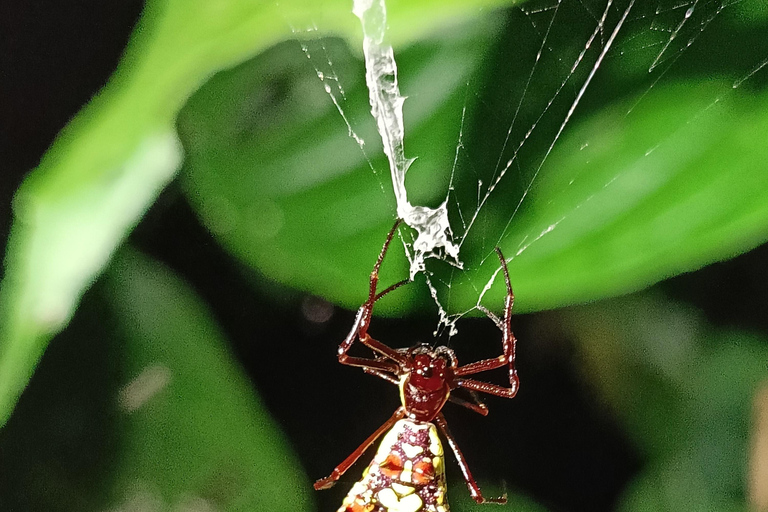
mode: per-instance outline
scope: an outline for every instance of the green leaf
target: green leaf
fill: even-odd
[[[753,400],[765,379],[765,362],[768,357],[768,342],[763,338],[734,330],[717,330],[704,322],[699,313],[656,294],[645,294],[572,309],[562,315],[582,354],[583,376],[615,413],[646,459],[646,466],[626,494],[621,510],[745,510],[745,486]]]
[[[764,171],[768,149],[759,136],[768,130],[768,91],[757,92],[734,90],[724,95],[722,83],[685,83],[657,86],[642,97],[642,107],[630,109],[640,98],[632,97],[612,105],[574,127],[558,145],[531,190],[525,210],[515,217],[500,245],[511,260],[509,268],[523,310],[550,308],[639,290],[662,279],[740,254],[768,240],[768,176]],[[501,302],[501,287],[494,297]],[[453,289],[455,296],[461,296],[463,291]],[[517,251],[531,243],[518,257]]]
[[[720,73],[735,79],[712,80],[708,61],[646,83],[650,61],[613,53],[561,137],[538,170],[575,95],[548,96],[547,86],[580,87],[589,68],[581,67],[576,78],[562,83],[562,63],[576,58],[588,38],[568,38],[572,31],[595,28],[593,19],[556,23],[560,33],[547,41],[566,55],[524,89],[527,95],[520,117],[537,122],[535,135],[506,177],[497,185],[461,249],[466,272],[433,261],[427,264],[449,313],[470,310],[499,263],[492,250],[498,244],[508,259],[519,312],[545,309],[622,294],[738,254],[768,240],[768,175],[764,171],[768,148],[760,136],[768,131],[768,91],[732,84],[748,75],[744,69],[731,69],[728,58],[718,61]],[[202,221],[233,255],[271,278],[352,308],[359,307],[373,262],[392,222],[395,206],[385,160],[368,109],[361,62],[338,41],[324,41],[309,62],[291,45],[276,48],[233,70],[217,75],[192,98],[180,117],[180,131],[188,156],[184,172],[186,192]],[[541,40],[519,28],[538,19],[526,15],[520,25],[497,26],[498,16],[436,34],[397,53],[401,88],[405,96],[406,154],[420,156],[408,174],[409,194],[433,206],[444,199],[465,111],[462,146],[471,162],[456,166],[452,192],[466,224],[476,208],[479,184],[492,184],[500,147],[516,108],[515,88],[532,68],[515,66],[516,52],[536,55]],[[335,94],[357,134],[363,138],[369,162],[355,144],[312,67],[330,63],[346,94]],[[375,311],[388,315],[431,306],[425,286],[413,285],[385,298]],[[407,275],[402,250],[392,249],[383,267],[382,283],[395,282]],[[482,301],[497,310],[503,302],[504,287],[498,281]],[[668,37],[648,29],[643,45],[662,47]],[[519,120],[510,147],[520,143],[529,125]],[[726,19],[711,38],[733,29]],[[458,215],[452,216],[454,234],[462,232]],[[615,45],[630,44],[634,32],[628,29],[626,40]],[[483,139],[494,139],[486,154]],[[256,119],[254,110],[268,114]]]
[[[126,383],[118,395],[121,407],[118,429],[122,452],[112,472],[111,496],[119,503],[136,505],[148,501],[163,504],[160,508],[186,507],[233,511],[270,510],[300,511],[310,509],[311,484],[302,473],[298,461],[229,350],[228,345],[206,308],[184,282],[160,265],[134,251],[124,250],[115,259],[107,274],[106,284],[118,324],[124,327],[125,341],[122,370]]]
[[[89,511],[141,510],[146,511],[199,510],[236,511],[269,510],[301,511],[312,509],[313,490],[292,449],[244,373],[210,311],[185,282],[162,265],[132,249],[121,249],[101,280],[88,292],[72,323],[60,334],[41,364],[13,417],[0,433],[0,451],[6,468],[0,481],[2,510]]]
[[[350,137],[336,108],[297,43],[285,43],[234,69],[214,76],[190,101],[180,115],[179,126],[188,156],[185,168],[185,188],[202,221],[232,253],[269,276],[354,307],[359,306],[374,260],[393,221],[394,203],[387,165],[370,111],[364,66],[340,40],[329,40],[317,45],[317,52],[333,61],[333,73],[344,78],[344,113],[365,143],[365,155]],[[404,95],[412,82],[419,83],[423,101],[404,104],[407,116],[410,106],[419,110],[406,118],[408,131],[415,134],[414,151],[430,152],[430,161],[408,175],[423,200],[441,202],[448,184],[445,169],[451,169],[467,84],[480,67],[482,54],[500,28],[495,20],[487,19],[453,30],[448,40],[420,42],[398,55]],[[407,263],[401,250],[392,250],[382,269],[382,282],[395,282],[407,275]],[[389,307],[403,311],[415,307],[419,296],[417,287],[403,287]]]
[[[688,460],[671,460],[648,469],[635,481],[631,484],[617,510],[621,512],[653,512],[661,510],[683,510],[687,512],[746,512],[752,509],[742,501],[719,495],[710,488],[699,473],[700,468]]]
[[[261,2],[249,0],[206,1],[152,0],[147,3],[124,56],[109,83],[66,127],[19,190],[15,200],[15,217],[7,250],[5,273],[0,289],[0,426],[4,424],[51,337],[68,323],[84,290],[94,281],[114,251],[178,169],[182,157],[174,126],[176,115],[189,96],[213,73],[236,64],[285,39],[306,36],[305,30],[317,25],[323,30],[359,40],[359,24],[346,0]],[[479,8],[497,5],[498,1],[428,1],[391,3],[392,41],[399,44],[418,37],[451,20],[474,15]]]
[[[63,176],[50,175],[52,179],[42,178],[40,174],[33,174],[16,198],[16,219],[8,246],[5,275],[0,292],[0,425],[5,423],[18,396],[25,387],[31,373],[51,337],[68,323],[83,292],[106,262],[114,249],[172,175],[180,159],[180,151],[175,136],[170,133],[158,133],[147,137],[125,162],[81,179],[78,187],[72,182],[62,182]],[[81,158],[80,163],[87,167],[88,162]],[[83,171],[73,165],[70,171]]]

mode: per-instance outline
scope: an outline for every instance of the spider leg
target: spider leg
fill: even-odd
[[[352,328],[347,336],[340,345],[338,351],[338,361],[342,364],[363,368],[367,373],[370,370],[399,374],[400,365],[395,362],[378,359],[348,356],[347,352],[354,342],[359,336],[364,336],[370,338],[367,334],[361,335],[360,332],[362,321],[365,314],[364,307],[359,310]]]
[[[374,305],[376,301],[386,294],[409,282],[409,279],[398,282],[377,294],[378,273],[389,246],[402,219],[398,219],[390,230],[377,260],[371,273],[368,298],[359,310],[351,331],[340,345],[338,351],[339,361],[343,364],[398,374],[400,366],[405,364],[405,357],[399,352],[371,337],[367,333]],[[391,361],[382,361],[377,359],[353,357],[346,354],[356,339],[374,351]]]
[[[519,388],[519,384],[516,375],[514,379],[510,381],[510,387],[506,387],[472,379],[467,379],[457,380],[455,383],[456,387],[460,387],[466,389],[489,394],[505,398],[514,398]]]
[[[444,416],[440,413],[435,417],[434,421],[440,429],[443,435],[446,439],[456,458],[470,493],[475,502],[480,504],[485,503],[506,504],[507,500],[506,494],[498,498],[484,498],[479,488],[470,471],[465,458],[449,430]]]
[[[371,337],[367,334],[359,336],[360,342],[386,358],[396,362],[396,366],[399,368],[406,364],[406,355]]]
[[[375,296],[374,302],[379,300],[380,298],[403,285],[408,284],[412,282],[410,278],[407,278],[396,283],[390,286],[386,289]]]
[[[362,307],[368,310],[368,321],[370,317],[370,312],[379,296],[377,296],[376,291],[379,276],[378,275],[380,268],[389,246],[402,220],[401,219],[397,219],[388,234],[384,244],[370,275],[369,298]],[[386,290],[381,295],[388,293],[394,287],[391,287]],[[393,286],[396,287],[400,286],[400,283]],[[364,327],[367,329],[367,322]]]
[[[393,384],[398,385],[400,380],[393,375],[384,371],[379,370],[372,368],[367,367],[363,367],[363,371],[368,374],[376,376]]]
[[[370,276],[369,296],[366,302],[361,308],[361,322],[358,332],[358,336],[361,342],[365,345],[389,359],[395,361],[400,365],[405,364],[405,359],[403,355],[390,347],[370,337],[367,332],[369,326],[373,308],[375,302],[388,293],[411,281],[409,279],[403,280],[389,287],[380,293],[376,294],[379,270],[392,240],[402,220],[398,218],[388,234],[384,244]]]
[[[480,307],[502,331],[503,354],[495,358],[487,359],[468,364],[457,368],[454,373],[456,377],[461,377],[506,366],[508,366],[510,387],[507,388],[493,384],[481,382],[471,379],[459,379],[455,382],[455,386],[503,397],[513,398],[517,392],[519,385],[515,362],[516,339],[511,327],[511,320],[514,297],[506,261],[500,249],[496,247],[496,252],[499,258],[504,275],[507,292],[505,300],[504,314],[501,320],[484,307]]]
[[[471,410],[475,412],[484,416],[488,415],[489,411],[486,405],[481,401],[474,391],[468,390],[473,398],[473,402],[452,395],[447,399],[451,402]]]
[[[335,483],[383,433],[391,429],[394,424],[405,416],[405,411],[403,407],[399,407],[391,417],[371,435],[354,451],[340,464],[336,467],[328,477],[317,480],[314,484],[315,490],[321,490],[331,488]]]

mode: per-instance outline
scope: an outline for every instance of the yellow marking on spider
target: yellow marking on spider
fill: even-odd
[[[404,442],[401,446],[407,458],[412,459],[419,455],[419,454],[423,452],[423,448],[420,446],[411,445]]]
[[[387,510],[387,512],[418,512],[421,508],[423,503],[418,494],[410,494],[400,499],[392,488],[385,488],[378,493],[377,497],[379,501]]]
[[[349,495],[357,495],[361,496],[365,493],[368,488],[362,481],[357,481],[353,486],[349,493]]]
[[[443,487],[439,487],[436,492],[435,495],[435,500],[438,505],[443,505],[445,501],[445,488]]]
[[[430,452],[434,455],[438,457],[443,456],[443,451],[442,444],[437,434],[436,429],[433,425],[430,424],[429,434],[430,442]]]
[[[392,482],[391,486],[398,496],[402,497],[406,496],[415,492],[415,488],[411,486],[400,484],[396,482]]]
[[[394,426],[383,438],[373,460],[378,464],[383,463],[397,442],[401,431],[404,429],[404,425],[400,419]]]
[[[403,482],[407,482],[409,483],[413,482],[413,462],[409,460],[403,464],[403,470],[400,475],[399,480]]]

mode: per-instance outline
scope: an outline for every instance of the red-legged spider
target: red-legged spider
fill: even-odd
[[[338,360],[343,364],[360,367],[364,371],[400,386],[401,405],[394,414],[326,477],[317,481],[313,486],[318,490],[330,488],[381,435],[387,433],[371,463],[345,499],[339,512],[374,512],[395,510],[413,512],[446,512],[443,452],[435,425],[439,428],[455,455],[472,498],[478,503],[506,503],[506,495],[499,498],[484,498],[470,471],[463,455],[449,430],[441,409],[448,400],[483,415],[488,415],[488,408],[477,398],[476,391],[510,399],[516,395],[519,383],[515,365],[516,339],[511,328],[511,316],[514,298],[506,262],[500,250],[495,248],[503,270],[507,291],[503,318],[499,318],[484,307],[478,306],[502,331],[503,355],[460,366],[452,349],[442,346],[432,349],[429,345],[421,345],[407,349],[394,349],[371,337],[368,332],[374,304],[383,296],[410,281],[403,280],[377,293],[379,269],[400,222],[399,219],[389,233],[371,273],[368,298],[358,311],[353,327],[338,349]],[[505,366],[509,369],[509,388],[466,377]],[[353,357],[347,353],[356,339],[376,353],[373,358]],[[451,396],[451,391],[460,388],[468,389],[473,402]]]

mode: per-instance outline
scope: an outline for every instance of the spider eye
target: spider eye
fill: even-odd
[[[430,357],[428,355],[424,354],[419,354],[414,357],[414,360],[417,366],[424,366],[428,365],[430,361]]]

